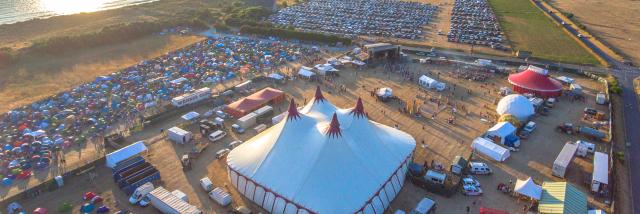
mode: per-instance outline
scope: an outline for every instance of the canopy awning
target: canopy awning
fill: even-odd
[[[107,155],[106,158],[106,166],[110,168],[112,168],[116,166],[119,162],[130,158],[142,152],[147,150],[147,148],[144,143],[143,141],[138,141],[138,142],[122,148]]]
[[[514,191],[519,194],[539,201],[542,193],[542,187],[534,183],[533,179],[530,176],[528,179],[524,180],[517,179],[515,186]]]
[[[540,213],[552,214],[575,213],[587,213],[587,198],[586,194],[579,190],[574,186],[566,182],[544,182],[542,186],[542,193],[538,208]]]

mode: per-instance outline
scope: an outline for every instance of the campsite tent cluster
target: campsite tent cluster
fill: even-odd
[[[309,31],[353,37],[360,35],[391,37],[409,39],[418,39],[422,34],[422,27],[428,24],[431,18],[436,12],[438,8],[437,6],[415,2],[397,1],[381,1],[359,0],[344,1],[342,0],[310,0],[283,9],[269,18],[272,23],[279,26],[290,26],[305,31]]]
[[[248,199],[272,213],[383,213],[402,188],[408,163],[415,148],[415,139],[408,134],[393,128],[369,120],[360,99],[354,108],[346,109],[339,109],[324,98],[318,88],[314,99],[299,110],[292,99],[286,118],[233,150],[229,154],[227,160],[231,184]]]
[[[448,35],[448,41],[453,42],[487,46],[496,49],[503,49],[502,43],[504,38],[496,17],[487,0],[456,0],[451,15],[451,25]]]
[[[214,84],[233,78],[240,73],[261,72],[306,55],[311,55],[313,50],[302,47],[296,44],[273,41],[266,41],[236,37],[221,37],[208,39],[190,46],[138,64],[107,76],[101,76],[90,82],[24,107],[12,110],[0,116],[0,179],[7,178],[5,184],[10,184],[12,179],[30,175],[29,170],[48,166],[53,152],[104,134],[116,122],[125,119],[133,119],[150,107],[167,104],[172,98],[202,87],[206,84]]]

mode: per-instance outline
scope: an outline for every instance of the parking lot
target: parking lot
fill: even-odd
[[[456,78],[457,74],[473,68],[456,64],[428,64],[406,63],[404,75],[387,71],[381,66],[358,70],[340,67],[339,76],[327,84],[320,84],[326,98],[339,107],[346,108],[354,105],[358,97],[362,97],[365,108],[372,120],[391,126],[396,126],[415,137],[417,143],[414,158],[415,163],[441,163],[446,169],[456,155],[468,156],[471,152],[470,145],[472,140],[480,135],[493,125],[496,119],[495,106],[499,97],[498,88],[508,85],[505,75],[486,73],[487,79],[484,83]],[[533,119],[538,125],[530,137],[522,142],[519,152],[513,152],[508,160],[499,164],[476,155],[474,161],[487,162],[494,171],[493,175],[477,176],[484,191],[483,196],[465,196],[458,193],[449,198],[430,193],[407,182],[388,212],[398,209],[408,211],[425,195],[437,200],[439,213],[464,213],[468,206],[472,213],[477,213],[481,206],[506,210],[512,213],[520,212],[526,203],[495,189],[499,183],[508,183],[511,178],[515,182],[516,178],[525,179],[530,176],[539,184],[543,181],[558,181],[562,179],[551,176],[551,167],[564,142],[587,138],[579,135],[567,135],[555,131],[555,126],[566,121],[581,124],[583,107],[593,107],[604,112],[607,107],[594,104],[595,94],[603,89],[600,83],[582,77],[563,73],[582,85],[585,93],[585,102],[572,102],[567,98],[561,97],[548,116],[538,116]],[[214,203],[199,186],[198,180],[205,176],[211,178],[215,186],[225,186],[232,194],[234,201],[233,206],[246,205],[256,212],[259,208],[245,200],[229,185],[225,159],[216,159],[215,153],[234,140],[247,140],[256,133],[250,130],[240,136],[227,129],[228,136],[208,147],[193,164],[193,169],[183,173],[179,160],[183,153],[191,149],[192,143],[177,145],[163,138],[157,141],[158,127],[168,128],[180,122],[177,115],[132,137],[147,139],[150,150],[146,156],[148,161],[158,168],[162,176],[162,186],[171,191],[179,189],[188,195],[190,203],[203,209],[204,213],[223,212],[230,207],[223,208]],[[106,167],[98,166],[94,171],[98,176],[91,181],[88,174],[78,176],[66,181],[71,185],[55,191],[44,193],[35,198],[18,201],[30,210],[40,205],[53,210],[63,202],[69,202],[78,207],[82,204],[81,196],[84,191],[95,191],[102,194],[110,207],[119,207],[137,213],[157,213],[154,208],[134,208],[128,205],[124,193],[115,186]],[[417,117],[399,112],[400,102],[380,102],[369,94],[375,87],[390,87],[399,99],[407,102],[415,100],[419,103],[430,98],[457,106],[458,111],[452,113],[450,107],[440,111],[434,118]],[[296,78],[280,85],[265,81],[256,83],[254,90],[269,86],[280,89],[298,102],[311,100],[317,83]],[[592,159],[575,158],[566,178],[585,192],[589,191],[584,182],[592,168]],[[447,84],[447,90],[440,92],[421,90],[414,81],[422,74],[426,74]],[[595,141],[598,151],[606,152],[609,144]],[[284,111],[288,103],[284,102],[274,107],[275,114]],[[194,124],[187,128],[199,137],[194,141],[202,141]],[[200,105],[195,110],[202,113],[214,107]],[[336,90],[341,84],[347,88],[346,93]],[[603,204],[590,197],[589,202],[599,206]],[[235,120],[226,120],[225,127],[229,127]],[[453,123],[447,122],[451,117],[455,118]],[[491,122],[481,122],[482,117]]]

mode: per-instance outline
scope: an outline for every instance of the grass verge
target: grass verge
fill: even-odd
[[[489,1],[495,12],[507,37],[510,41],[513,49],[518,50],[531,51],[534,57],[548,60],[572,63],[597,65],[600,62],[582,46],[563,31],[562,27],[556,24],[531,2],[528,0],[489,0]]]

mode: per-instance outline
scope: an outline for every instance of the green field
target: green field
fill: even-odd
[[[544,59],[563,62],[599,65],[598,60],[576,41],[569,36],[561,27],[555,23],[531,2],[528,0],[489,0],[497,16],[504,31],[514,50],[518,50],[531,51],[534,57]]]

